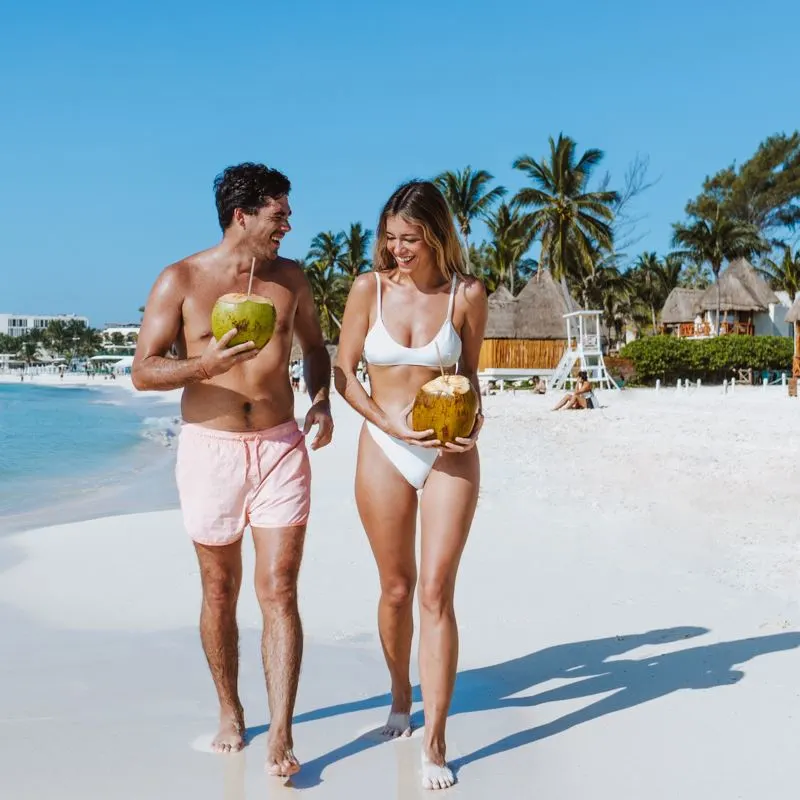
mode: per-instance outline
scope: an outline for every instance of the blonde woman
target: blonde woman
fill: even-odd
[[[462,251],[445,198],[432,183],[416,181],[400,186],[383,208],[377,229],[373,272],[358,276],[350,292],[343,320],[335,373],[336,389],[365,420],[360,434],[355,484],[356,504],[377,564],[381,590],[378,612],[379,633],[391,680],[392,704],[384,734],[389,737],[410,735],[411,687],[409,673],[413,627],[412,602],[418,575],[415,553],[417,511],[421,518],[421,558],[419,568],[420,651],[419,660],[425,722],[422,757],[422,783],[426,789],[451,787],[455,780],[445,758],[445,728],[457,671],[458,633],[454,608],[455,578],[476,507],[480,477],[477,441],[484,417],[480,410],[471,435],[443,446],[427,432],[413,432],[407,420],[417,389],[440,373],[440,366],[469,377],[480,397],[476,372],[488,311],[486,292],[481,282],[465,273]],[[362,355],[367,364],[370,394],[357,377],[356,370]]]

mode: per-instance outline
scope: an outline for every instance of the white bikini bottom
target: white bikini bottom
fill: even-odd
[[[436,448],[427,448],[410,444],[389,435],[367,420],[366,425],[373,439],[389,460],[397,469],[409,484],[417,489],[421,489],[424,485],[428,476],[439,453]]]

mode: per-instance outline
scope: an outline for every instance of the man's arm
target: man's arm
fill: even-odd
[[[303,351],[304,359],[304,378],[313,405],[320,403],[329,404],[331,369],[330,355],[326,349],[317,311],[309,282],[302,269],[298,268],[298,298],[294,329]]]
[[[258,353],[251,341],[231,348],[226,348],[227,343],[236,333],[235,329],[226,333],[218,342],[212,337],[202,356],[184,359],[165,358],[166,354],[178,336],[182,323],[182,307],[185,295],[184,280],[178,265],[172,265],[163,271],[152,288],[146,304],[131,372],[133,386],[139,390],[171,390],[208,379],[229,369],[236,363],[253,357]]]

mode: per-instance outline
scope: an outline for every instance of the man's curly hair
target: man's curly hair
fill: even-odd
[[[238,165],[228,167],[214,179],[214,189],[219,223],[223,232],[231,225],[235,208],[240,208],[246,213],[252,215],[267,204],[269,199],[277,199],[289,194],[291,187],[290,180],[283,174],[262,164],[246,162]]]

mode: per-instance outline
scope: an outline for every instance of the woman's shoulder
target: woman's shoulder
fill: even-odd
[[[463,294],[468,303],[483,303],[487,298],[487,292],[484,284],[478,277],[467,274],[459,276],[459,292]]]
[[[349,292],[351,296],[360,297],[366,297],[369,292],[375,294],[377,273],[373,271],[360,273],[353,281]]]

